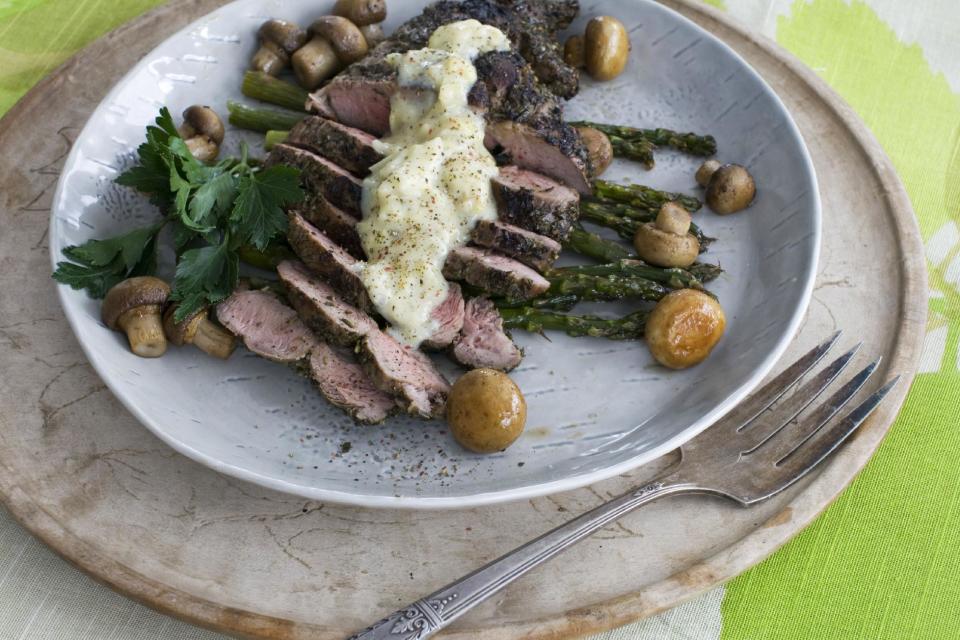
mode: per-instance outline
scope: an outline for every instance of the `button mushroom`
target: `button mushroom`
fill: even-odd
[[[740,211],[748,207],[752,203],[756,193],[755,183],[752,177],[745,167],[735,164],[727,164],[718,168],[711,176],[706,188],[706,202],[711,209],[718,214],[725,215]]]
[[[208,309],[202,309],[178,323],[175,319],[175,315],[178,305],[169,305],[163,316],[163,325],[164,331],[169,341],[178,346],[186,344],[192,344],[209,355],[222,359],[228,359],[236,347],[236,339],[233,335],[210,320],[208,316]]]
[[[700,186],[705,188],[709,183],[710,179],[716,171],[721,166],[720,162],[714,159],[708,159],[698,169],[695,175],[695,179]]]
[[[465,448],[478,453],[492,453],[504,450],[518,438],[524,429],[526,418],[526,402],[520,390],[510,377],[499,371],[488,369],[474,369],[463,376],[452,386],[447,405],[447,417],[454,438]]]
[[[130,278],[119,283],[109,290],[102,303],[101,314],[103,322],[112,330],[125,332],[132,352],[141,357],[159,357],[165,353],[167,346],[162,324],[161,309],[168,299],[170,292],[170,286],[160,279],[150,276]]]
[[[318,35],[314,34],[310,41],[294,53],[292,60],[293,70],[301,86],[308,90],[313,90],[317,88],[326,80],[336,73],[340,65],[336,52],[329,40]]]
[[[210,108],[206,106],[194,105],[183,111],[183,122],[178,131],[195,158],[202,162],[211,162],[219,155],[220,145],[224,139],[224,126],[219,116]]]
[[[378,22],[377,24],[373,24],[361,26],[359,28],[366,41],[368,49],[372,49],[386,39],[386,36],[382,27]]]
[[[628,59],[630,48],[629,36],[623,23],[615,18],[608,16],[600,16],[592,19],[588,22],[585,33],[584,48],[585,65],[588,72],[594,79],[602,81],[610,80],[618,76],[624,69]]]
[[[314,38],[319,37],[324,38],[332,45],[341,66],[346,66],[360,59],[366,55],[368,49],[366,40],[359,28],[352,22],[344,17],[336,16],[323,16],[315,21],[311,26],[310,30]]]
[[[386,17],[387,13],[387,9],[385,0],[337,0],[333,10],[334,14],[345,18],[360,27],[382,22]]]
[[[586,148],[588,157],[591,177],[596,177],[600,175],[609,167],[613,160],[613,149],[610,140],[603,132],[591,127],[576,127]]]
[[[692,289],[683,289],[672,292],[659,301],[649,316],[645,328],[645,340],[656,362],[673,369],[685,369],[705,360],[724,334],[726,322],[725,314],[717,301],[706,293]]]
[[[689,231],[691,220],[690,214],[681,206],[671,201],[661,206],[655,221],[641,225],[634,236],[634,246],[639,256],[648,263],[662,267],[686,267],[692,264],[699,254],[699,242]]]
[[[276,75],[289,65],[291,55],[307,42],[307,33],[295,24],[284,20],[269,20],[262,25],[258,32],[260,47],[252,59],[251,68],[272,75]]]

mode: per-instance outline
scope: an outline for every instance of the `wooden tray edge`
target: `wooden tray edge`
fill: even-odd
[[[902,322],[894,350],[896,356],[886,363],[886,376],[902,375],[902,382],[848,446],[823,470],[806,491],[760,529],[702,563],[642,591],[567,613],[564,617],[498,626],[491,629],[448,633],[443,636],[458,640],[556,639],[576,637],[605,631],[669,609],[738,575],[766,558],[812,522],[850,483],[869,460],[901,409],[919,363],[927,312],[927,287],[923,245],[909,198],[884,150],[850,106],[810,69],[770,39],[752,34],[720,11],[691,0],[661,0],[711,31],[729,30],[782,63],[826,103],[851,132],[885,188],[899,238],[904,268]],[[112,589],[161,612],[213,630],[255,638],[303,638],[324,631],[316,626],[231,609],[182,591],[173,590],[101,554],[65,530],[42,507],[31,502],[11,481],[5,483],[10,489],[0,499],[19,523],[71,564]],[[0,146],[10,122],[29,112],[48,89],[64,81],[72,69],[101,53],[111,42],[155,23],[185,25],[193,18],[175,18],[187,0],[161,6],[125,24],[85,48],[36,85],[0,121]]]

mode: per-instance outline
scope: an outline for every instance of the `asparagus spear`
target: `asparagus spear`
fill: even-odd
[[[594,194],[600,199],[627,204],[638,208],[656,211],[664,204],[671,201],[676,202],[693,213],[701,208],[702,204],[697,198],[678,193],[666,192],[635,184],[624,185],[602,180],[595,180],[593,184],[594,188]]]
[[[581,205],[581,220],[585,220],[601,226],[609,228],[617,232],[622,238],[632,241],[637,229],[644,222],[637,220],[623,217],[603,207],[585,206],[592,203],[583,202]]]
[[[631,253],[628,249],[618,242],[606,239],[596,234],[587,231],[578,225],[572,231],[564,244],[565,248],[587,257],[607,262],[612,262],[624,258],[630,257]]]
[[[587,126],[598,130],[604,133],[609,137],[616,137],[631,142],[643,141],[655,146],[667,146],[695,156],[707,156],[714,155],[717,151],[717,146],[714,137],[709,135],[703,136],[692,133],[683,133],[664,128],[648,129],[588,122],[571,122],[572,126]]]
[[[645,325],[649,312],[644,309],[620,318],[608,319],[595,316],[585,316],[567,315],[548,310],[529,307],[505,308],[500,310],[506,328],[521,329],[537,333],[541,333],[546,330],[562,331],[573,337],[587,336],[608,338],[614,340],[634,340],[643,338]]]
[[[268,246],[261,250],[251,245],[241,245],[237,250],[238,255],[240,260],[245,263],[258,268],[271,271],[276,269],[279,264],[285,260],[296,258],[292,250],[286,242],[271,242]]]
[[[664,285],[672,289],[690,288],[703,289],[703,283],[700,278],[688,269],[674,268],[658,268],[636,259],[623,259],[612,263],[596,265],[584,265],[556,268],[549,271],[546,275],[551,281],[564,279],[574,275],[581,275],[597,277],[624,277],[641,278]],[[701,273],[708,272],[701,269]]]
[[[265,132],[272,130],[289,130],[298,122],[304,118],[303,114],[283,109],[261,108],[254,108],[232,101],[228,101],[227,105],[229,113],[229,122],[237,127],[254,131]]]
[[[652,301],[657,301],[669,293],[669,289],[656,281],[630,274],[602,275],[569,272],[552,275],[551,284],[546,296],[569,295],[576,296],[579,301],[611,301],[630,298]]]
[[[308,98],[308,92],[299,86],[259,71],[247,71],[244,76],[242,86],[242,92],[245,96],[282,107],[303,112]]]
[[[526,301],[513,301],[500,298],[492,300],[498,309],[509,309],[533,307],[539,309],[544,309],[562,311],[568,311],[574,308],[580,300],[577,295],[565,294],[553,296],[545,295]]]
[[[648,170],[654,169],[655,164],[654,155],[655,145],[643,139],[637,140],[630,140],[613,135],[608,135],[609,140],[615,157],[621,157],[639,162]]]
[[[266,132],[265,137],[264,146],[265,150],[269,151],[276,145],[285,142],[289,135],[289,131],[283,131],[271,130]]]
[[[599,202],[586,200],[580,203],[581,219],[615,230],[621,237],[632,242],[638,225],[656,220],[656,212],[638,208],[619,203],[609,202]],[[697,238],[702,250],[715,240],[705,235],[698,225],[691,223],[689,232]]]
[[[717,278],[723,273],[723,269],[718,265],[714,265],[706,263],[695,263],[686,269],[703,283],[709,282]]]

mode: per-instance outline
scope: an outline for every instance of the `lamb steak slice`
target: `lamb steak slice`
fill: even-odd
[[[503,328],[503,321],[492,301],[484,297],[475,297],[466,302],[464,325],[461,334],[453,346],[452,355],[457,362],[469,368],[490,368],[509,372],[522,361],[522,353],[505,332]]]
[[[308,116],[294,126],[285,142],[290,145],[303,148],[325,158],[356,175],[363,177],[369,173],[370,168],[385,157],[373,146],[376,138],[362,130],[344,125],[332,120],[315,116]]]

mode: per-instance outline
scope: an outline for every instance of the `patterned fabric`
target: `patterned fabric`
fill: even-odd
[[[955,543],[960,524],[960,470],[950,454],[960,449],[956,412],[960,378],[960,44],[956,30],[960,22],[960,2],[952,0],[708,0],[711,4],[776,40],[807,63],[845,97],[875,133],[897,167],[915,207],[927,249],[931,285],[930,318],[921,371],[902,414],[881,449],[850,489],[805,532],[766,562],[723,587],[664,614],[597,637],[603,640],[764,639],[953,639],[960,635],[960,554]],[[75,639],[210,639],[223,637],[156,614],[115,594],[83,576],[33,539],[0,510],[0,640]],[[0,113],[4,112],[29,88],[86,43],[155,5],[161,0],[0,0]],[[925,500],[915,499],[916,487],[923,487]]]

